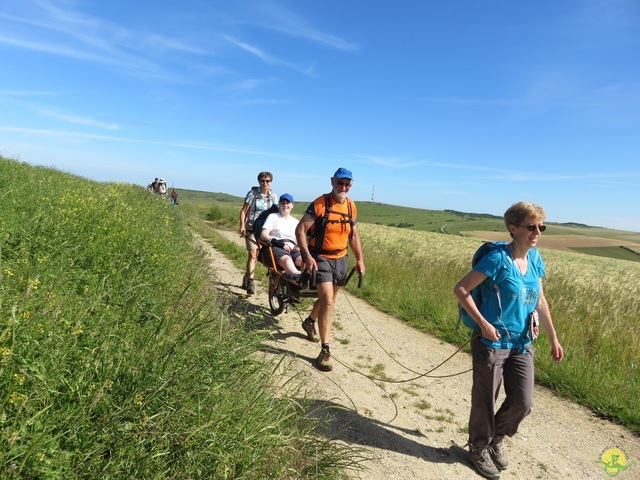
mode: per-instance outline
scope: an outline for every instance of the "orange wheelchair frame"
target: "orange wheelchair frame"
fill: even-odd
[[[268,294],[269,306],[272,315],[276,316],[287,310],[289,305],[299,303],[302,298],[317,298],[316,281],[316,272],[314,269],[309,278],[308,285],[303,285],[305,288],[290,281],[286,278],[284,269],[277,264],[273,251],[272,246],[258,239],[258,261],[268,270],[267,275],[269,282]],[[359,280],[358,287],[362,289],[363,281],[363,275],[359,273]],[[347,278],[347,284],[355,271],[355,267],[353,267]]]

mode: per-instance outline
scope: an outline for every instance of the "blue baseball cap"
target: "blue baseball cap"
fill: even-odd
[[[281,195],[279,199],[279,202],[283,200],[286,200],[292,203],[294,203],[294,199],[293,198],[290,194],[286,193],[282,195]]]
[[[353,180],[352,172],[348,170],[345,168],[341,167],[334,173],[334,177],[337,178],[345,178],[351,180]]]

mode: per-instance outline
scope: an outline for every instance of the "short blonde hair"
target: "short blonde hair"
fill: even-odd
[[[545,210],[541,206],[528,202],[516,202],[504,212],[504,219],[505,225],[508,229],[509,225],[519,225],[528,218],[532,218],[537,222],[543,222],[546,216]]]

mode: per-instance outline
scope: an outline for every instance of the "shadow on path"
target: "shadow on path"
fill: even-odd
[[[328,401],[303,399],[299,400],[309,407],[309,414],[319,420],[318,434],[322,435],[333,440],[340,440],[352,445],[354,444],[386,450],[423,459],[427,462],[442,464],[450,464],[461,463],[469,466],[466,450],[456,444],[443,447],[429,445],[429,440],[427,436],[420,432],[385,423],[363,415],[336,403]]]

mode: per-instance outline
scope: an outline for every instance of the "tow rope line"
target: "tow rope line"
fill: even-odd
[[[438,379],[449,378],[465,374],[471,372],[472,368],[457,373],[442,375],[432,375],[432,373],[444,365],[469,344],[473,337],[468,340],[463,344],[453,353],[439,364],[427,371],[423,373],[418,372],[408,367],[394,358],[382,344],[378,340],[368,328],[354,307],[346,293],[343,290],[343,295],[354,313],[364,328],[374,341],[387,356],[402,368],[416,375],[415,377],[399,380],[378,377],[363,372],[343,361],[332,352],[330,357],[335,360],[349,370],[373,381],[396,384],[412,382],[421,378],[431,378]],[[293,305],[296,312],[302,321],[302,315],[297,305]]]
[[[417,375],[409,379],[397,380],[391,380],[387,378],[381,378],[361,372],[333,355],[332,356],[336,361],[350,370],[356,373],[372,380],[388,383],[407,383],[422,378],[434,378],[436,379],[449,378],[465,374],[472,371],[472,368],[456,373],[444,375],[432,375],[432,373],[444,365],[467,345],[471,342],[471,339],[468,340],[453,353],[439,364],[426,372],[422,373],[416,371],[408,367],[400,362],[389,353],[368,328],[356,310],[345,292],[344,295],[352,310],[364,328],[374,341],[388,357],[401,367]]]

